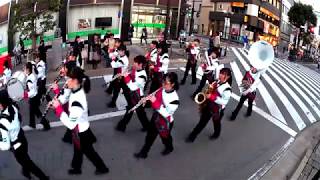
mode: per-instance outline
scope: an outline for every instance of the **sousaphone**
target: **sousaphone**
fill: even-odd
[[[269,67],[272,63],[274,59],[274,50],[272,45],[265,41],[263,39],[252,44],[249,50],[248,54],[249,60],[251,65],[257,69],[258,71],[263,70]]]

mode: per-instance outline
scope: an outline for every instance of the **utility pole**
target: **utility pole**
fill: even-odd
[[[166,12],[167,10],[166,17],[166,21],[165,25],[166,24],[165,28],[164,37],[165,42],[168,38],[169,23],[170,13],[169,15],[170,11],[170,0],[167,0],[167,8]]]
[[[194,22],[194,10],[195,12],[194,8],[195,4],[195,0],[193,0],[192,9],[191,15],[190,26],[189,31],[189,35],[190,37],[193,32],[193,28],[194,24],[193,26]]]

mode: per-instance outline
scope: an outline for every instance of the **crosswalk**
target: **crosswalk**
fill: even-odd
[[[276,125],[280,124],[298,132],[320,119],[320,76],[315,72],[301,65],[289,62],[288,61],[276,58],[272,64],[262,76],[262,80],[257,89],[257,97],[255,101],[255,106],[256,108],[268,113],[273,118],[280,122],[278,123],[272,123]],[[240,48],[236,48],[232,47],[231,49],[236,58],[224,66],[231,68],[234,78],[233,91],[235,100],[240,96],[239,84],[240,85],[244,72],[250,69],[248,57],[248,51]]]

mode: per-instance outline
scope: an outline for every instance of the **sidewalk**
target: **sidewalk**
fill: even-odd
[[[259,172],[255,177],[251,178],[252,179],[273,180],[278,179],[307,180],[319,179],[314,177],[320,169],[320,122],[317,122],[302,131],[295,139],[288,148],[281,156],[277,162],[263,175],[259,176]],[[261,172],[264,171],[260,169]]]

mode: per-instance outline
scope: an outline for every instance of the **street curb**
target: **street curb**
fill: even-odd
[[[311,148],[311,152],[314,146],[316,146],[320,139],[320,122],[317,122],[312,125],[306,128],[300,133],[296,137],[288,149],[276,163],[263,175],[261,177],[262,180],[288,179],[298,179],[298,178],[307,162],[302,160],[307,157],[311,153],[309,152]]]

